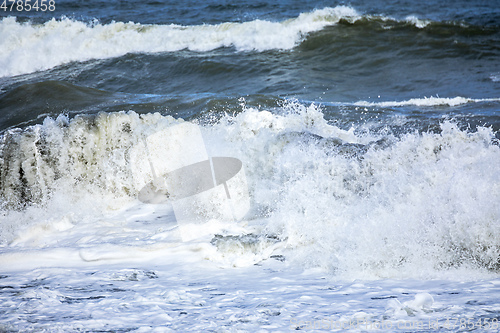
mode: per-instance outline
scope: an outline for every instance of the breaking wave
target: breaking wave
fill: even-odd
[[[500,208],[500,149],[491,129],[481,128],[474,132],[462,131],[453,122],[443,122],[439,133],[411,133],[396,137],[374,133],[356,134],[355,129],[343,130],[327,123],[319,107],[288,102],[279,114],[248,108],[236,115],[225,117],[215,124],[202,126],[202,133],[207,143],[207,150],[223,156],[233,156],[242,160],[248,179],[253,209],[250,219],[264,221],[255,232],[272,241],[272,249],[258,257],[273,256],[304,267],[321,267],[333,273],[359,277],[388,276],[424,277],[458,267],[470,267],[497,271],[500,267]],[[2,134],[0,152],[0,195],[3,206],[3,217],[0,226],[2,243],[9,243],[30,221],[27,216],[51,204],[50,221],[58,221],[56,215],[68,216],[64,208],[67,204],[87,206],[91,202],[119,206],[122,201],[136,200],[139,189],[134,183],[130,150],[145,137],[182,121],[158,114],[139,115],[133,112],[119,112],[69,118],[46,119],[44,123],[23,129],[11,129]],[[236,243],[239,235],[226,239]],[[216,243],[220,247],[225,238],[219,238]],[[178,144],[173,140],[162,144]]]
[[[333,8],[326,8],[308,13],[303,13],[296,18],[280,22],[273,22],[261,20],[239,23],[224,23],[216,25],[183,26],[177,25],[147,25],[131,22],[127,23],[116,22],[105,25],[95,22],[89,24],[65,18],[58,20],[53,19],[43,24],[18,23],[14,17],[4,18],[0,23],[0,34],[2,38],[0,46],[0,77],[15,75],[48,69],[68,62],[117,57],[129,53],[148,53],[180,51],[184,49],[201,52],[213,50],[222,47],[233,47],[239,51],[281,49],[285,50],[293,48],[305,34],[322,29],[323,27],[337,23],[342,19],[355,20],[361,16],[353,9],[348,7],[340,6]]]

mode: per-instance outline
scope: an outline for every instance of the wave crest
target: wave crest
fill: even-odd
[[[65,18],[59,20],[53,19],[43,24],[18,23],[14,17],[4,18],[0,23],[0,34],[2,38],[0,45],[0,77],[11,76],[49,69],[59,65],[75,61],[83,61],[116,57],[135,52],[140,53],[173,52],[185,49],[193,51],[204,52],[223,47],[233,47],[238,51],[263,51],[273,49],[287,50],[292,48],[307,34],[338,22],[342,19],[355,20],[361,16],[353,9],[344,5],[333,8],[326,8],[307,13],[302,13],[298,17],[281,22],[258,20],[240,23],[225,23],[214,25],[181,26],[177,25],[145,25],[131,22],[127,23],[115,22],[105,25],[94,22],[89,24]]]
[[[454,267],[469,267],[499,271],[500,240],[498,231],[500,187],[498,167],[500,163],[500,150],[491,129],[480,128],[475,132],[462,131],[452,122],[443,122],[439,133],[409,133],[399,138],[356,133],[354,129],[346,131],[329,124],[318,107],[289,102],[276,114],[247,107],[240,114],[225,117],[215,124],[202,126],[202,133],[212,152],[226,156],[236,156],[242,160],[248,180],[256,219],[262,218],[261,233],[273,239],[273,255],[282,256],[286,261],[306,267],[322,267],[338,274],[353,277],[428,277]],[[87,210],[90,202],[98,202],[105,206],[133,199],[139,188],[134,186],[130,150],[145,137],[182,121],[156,114],[140,115],[133,112],[121,113],[102,113],[94,117],[78,116],[71,120],[62,116],[25,129],[10,129],[2,135],[0,145],[0,199],[4,205],[5,219],[0,222],[3,233],[1,242],[9,241],[22,224],[29,224],[30,201],[51,204],[55,214],[66,214],[67,202]],[[23,203],[27,205],[25,214],[5,207]],[[164,145],[180,144],[174,139],[160,143]]]

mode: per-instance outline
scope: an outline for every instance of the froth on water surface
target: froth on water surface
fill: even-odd
[[[219,1],[75,2],[56,0],[56,12],[0,13],[0,327],[0,331],[88,332],[357,330],[412,331],[498,330],[500,253],[500,172],[499,10],[494,2],[460,1],[444,4],[435,0],[394,2],[354,0],[347,5],[289,1],[224,3]]]
[[[234,224],[237,231],[270,236],[279,241],[265,257],[279,256],[302,267],[320,267],[340,276],[356,275],[369,277],[438,276],[441,271],[467,267],[495,271],[499,268],[498,208],[496,204],[500,194],[499,172],[500,151],[492,129],[479,127],[476,131],[461,130],[454,122],[442,121],[439,131],[409,133],[396,136],[382,133],[340,129],[326,121],[320,108],[291,102],[278,114],[248,108],[236,115],[223,117],[215,124],[201,127],[208,151],[239,158],[247,176],[253,212],[242,222]],[[4,210],[2,241],[20,246],[57,246],[50,240],[37,237],[37,242],[23,241],[23,234],[47,229],[53,238],[61,231],[61,237],[79,238],[71,231],[80,229],[81,224],[91,223],[96,230],[108,229],[117,236],[102,238],[103,244],[113,243],[128,234],[119,218],[107,218],[133,205],[138,205],[137,198],[141,188],[135,183],[131,158],[131,150],[147,136],[182,122],[159,114],[140,115],[133,112],[123,113],[102,113],[94,117],[46,119],[43,124],[5,132],[2,137],[2,199]],[[230,235],[225,222],[219,226],[214,221],[196,235],[216,233]],[[155,244],[156,232],[149,229],[139,243]],[[79,215],[90,203],[94,212],[81,221]],[[70,248],[88,247],[84,237]],[[180,240],[174,234],[167,236],[159,228],[160,238]],[[35,216],[48,208],[55,211]],[[216,241],[218,249],[226,237]]]

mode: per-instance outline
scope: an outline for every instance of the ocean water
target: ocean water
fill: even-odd
[[[411,332],[498,331],[500,327],[500,70],[500,3],[496,1],[325,1],[143,1],[53,1],[53,12],[0,8],[0,332],[278,332],[301,331]],[[200,194],[192,193],[187,172],[209,160],[214,187]],[[179,169],[186,198],[177,200],[171,187],[152,199],[146,190]],[[217,181],[216,157],[232,157],[235,177]]]

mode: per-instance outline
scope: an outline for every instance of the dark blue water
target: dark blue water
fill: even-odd
[[[498,26],[500,17],[499,2],[483,0],[468,1],[464,0],[445,3],[436,0],[418,1],[372,1],[366,0],[344,1],[328,1],[324,0],[316,1],[240,1],[236,2],[212,0],[204,1],[189,1],[182,3],[170,0],[166,1],[144,1],[140,3],[136,1],[93,1],[77,2],[69,0],[57,0],[55,12],[24,12],[20,14],[13,12],[18,18],[27,19],[41,23],[53,17],[66,16],[85,21],[97,19],[104,23],[133,21],[148,24],[168,24],[172,23],[185,25],[214,24],[225,22],[240,22],[258,19],[280,21],[284,19],[296,17],[301,13],[327,7],[334,7],[340,5],[350,6],[360,11],[360,13],[401,18],[412,15],[436,21],[446,21],[465,22],[476,25]],[[9,16],[9,12],[2,12],[1,16]]]

